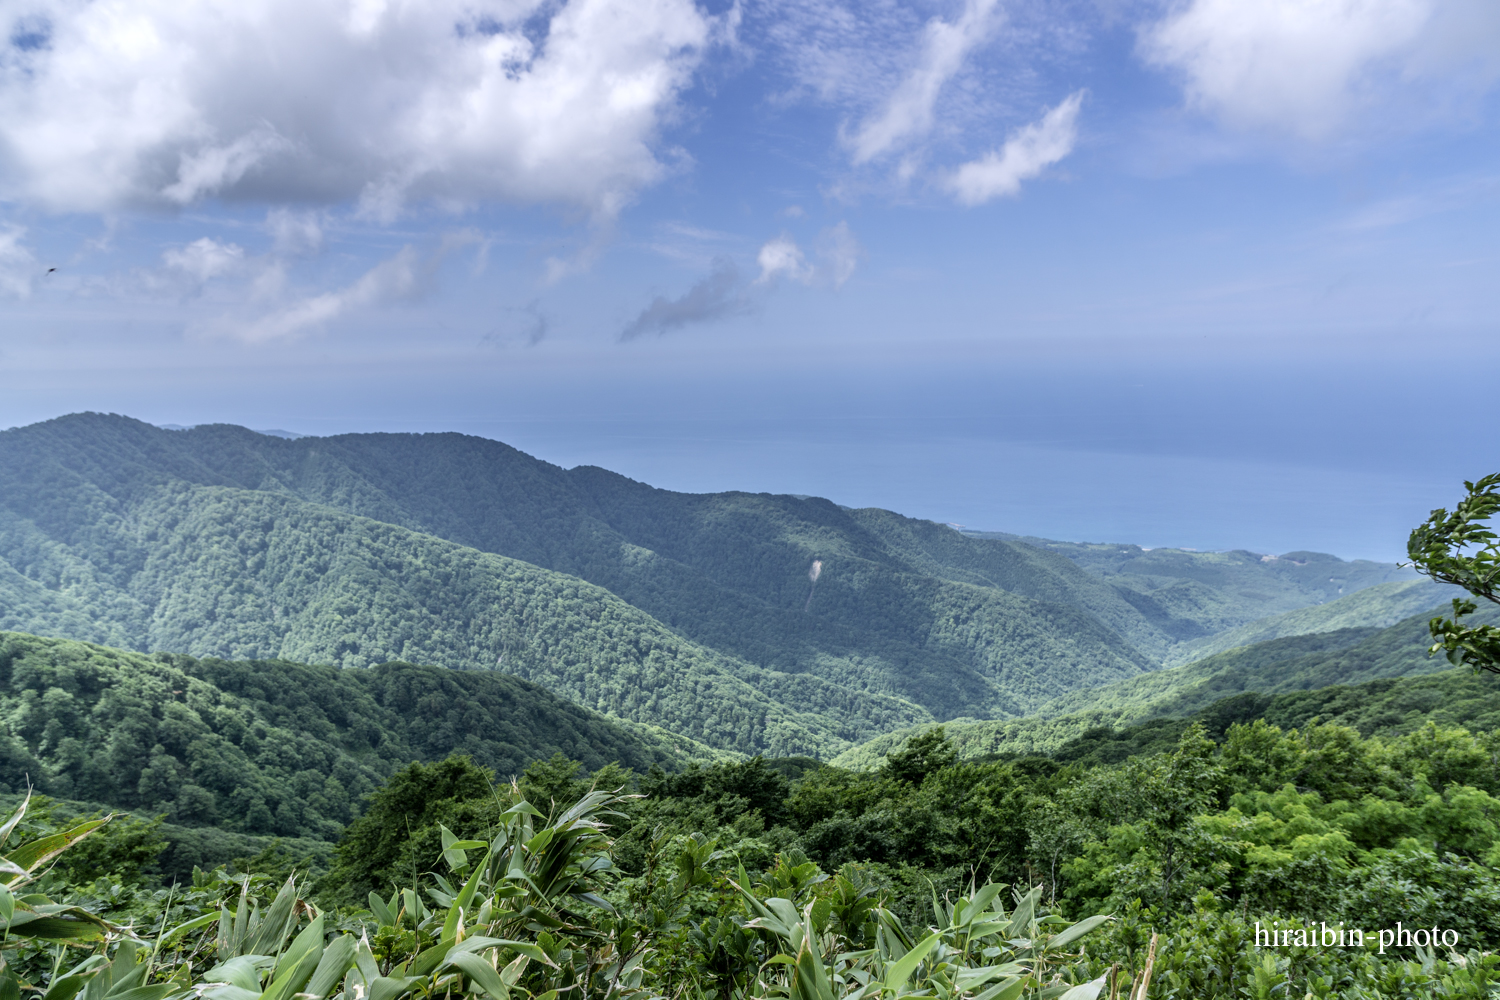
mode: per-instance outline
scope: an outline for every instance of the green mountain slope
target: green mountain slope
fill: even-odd
[[[9,587],[7,626],[158,649],[238,656],[285,656],[355,665],[397,655],[450,666],[498,664],[602,710],[678,728],[683,704],[715,721],[690,732],[729,746],[815,750],[823,745],[805,733],[763,739],[751,732],[784,726],[776,707],[737,691],[705,707],[702,692],[668,695],[622,666],[608,678],[571,656],[526,656],[513,636],[472,638],[433,605],[451,595],[423,594],[420,608],[393,596],[352,617],[339,602],[362,608],[397,575],[381,545],[414,551],[416,532],[589,579],[706,650],[757,689],[759,700],[832,716],[817,723],[837,743],[926,718],[1011,715],[1074,687],[1140,673],[1154,665],[1120,634],[1141,623],[1130,606],[1063,558],[1024,546],[972,542],[943,527],[877,511],[849,512],[825,501],[743,494],[692,496],[659,491],[597,469],[559,470],[497,443],[455,435],[366,435],[286,441],[227,426],[172,433],[119,417],[81,415],[0,434],[0,586]],[[334,528],[336,509],[409,531]],[[816,557],[825,568],[808,611],[807,568]],[[360,534],[361,544],[296,543],[299,532],[315,539]],[[254,555],[273,534],[283,541],[266,561]],[[746,705],[768,721],[736,723]],[[462,588],[450,597],[476,610]]]
[[[1144,549],[1136,545],[1072,543],[1001,533],[970,532],[973,536],[1021,542],[1064,555],[1115,590],[1158,628],[1186,645],[1163,655],[1169,663],[1205,655],[1190,644],[1266,617],[1325,603],[1381,583],[1421,580],[1414,571],[1389,564],[1359,560],[1347,562],[1322,553],[1294,552],[1279,556],[1261,555],[1245,551],[1209,552],[1164,548]]]
[[[1071,693],[1045,704],[1035,717],[1010,721],[959,721],[945,727],[965,758],[996,754],[1050,754],[1088,730],[1100,727],[1117,728],[1156,719],[1190,717],[1225,699],[1251,692],[1264,698],[1282,693],[1307,692],[1383,679],[1419,677],[1448,669],[1446,659],[1429,657],[1426,612],[1384,629],[1350,629],[1281,638],[1223,652],[1196,662],[1090,690]],[[842,754],[833,763],[859,770],[876,766],[886,753],[929,725],[882,735]],[[1483,610],[1475,616],[1477,621],[1500,623],[1500,611]]]
[[[23,791],[28,780],[44,793],[167,817],[174,823],[266,835],[336,839],[364,796],[400,765],[462,751],[502,775],[518,774],[528,762],[561,752],[595,769],[616,761],[641,771],[657,763],[675,769],[710,752],[646,728],[612,720],[567,702],[527,681],[492,672],[462,672],[398,663],[351,671],[279,661],[228,661],[167,654],[144,655],[87,643],[0,632],[0,794]]]
[[[1048,755],[1057,761],[1088,765],[1118,763],[1132,756],[1172,752],[1189,725],[1202,722],[1211,738],[1222,739],[1230,725],[1262,719],[1284,731],[1303,729],[1315,723],[1351,727],[1365,737],[1377,735],[1387,738],[1412,733],[1431,723],[1444,727],[1461,726],[1473,732],[1488,732],[1500,727],[1500,676],[1456,668],[1422,676],[1379,679],[1349,686],[1342,685],[1271,695],[1247,693],[1225,698],[1186,717],[1163,717],[1118,728],[1096,727],[1068,740]]]
[[[1276,610],[1325,598],[1306,569],[1239,559],[1218,584],[1197,582],[1204,611],[1193,619],[1176,583],[1155,588],[1178,597],[1142,596],[1167,571],[1213,576],[1192,559],[1172,570],[1166,553],[1136,553],[1156,575],[1105,574],[1078,553],[960,532],[879,510],[846,510],[825,500],[743,493],[690,495],[658,490],[597,468],[559,469],[496,442],[459,435],[356,435],[288,440],[223,425],[168,432],[124,417],[82,414],[0,433],[0,627],[150,649],[242,658],[278,657],[356,667],[395,658],[453,667],[494,667],[533,680],[597,710],[670,728],[713,745],[751,751],[829,753],[893,728],[960,717],[1003,718],[1030,714],[1058,695],[1147,673],[1183,639],[1201,638],[1232,618],[1222,607],[1246,598],[1257,574],[1280,587]],[[1377,582],[1393,569],[1316,557],[1315,573],[1339,573],[1353,586]],[[807,571],[817,558],[823,573],[812,590]]]
[[[518,561],[470,549],[408,530],[267,492],[178,486],[139,491],[133,505],[94,525],[83,546],[69,545],[16,518],[6,528],[25,554],[28,573],[0,580],[0,628],[77,635],[123,646],[245,659],[275,658],[358,667],[397,659],[457,668],[490,667],[501,660],[506,670],[602,711],[662,726],[712,745],[778,752],[825,752],[842,741],[931,717],[911,702],[881,694],[846,690],[820,678],[762,670],[694,644],[600,588]]]
[[[1166,666],[1176,666],[1195,661],[1230,649],[1283,637],[1335,631],[1352,628],[1383,628],[1438,606],[1445,600],[1461,594],[1460,589],[1421,578],[1407,581],[1380,583],[1327,603],[1274,615],[1204,639],[1182,644],[1168,654]]]

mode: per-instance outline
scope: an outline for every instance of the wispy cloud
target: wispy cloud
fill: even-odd
[[[836,289],[842,287],[852,276],[865,252],[845,221],[821,231],[814,243],[816,261],[811,263],[791,235],[784,234],[764,244],[756,256],[761,271],[755,283],[762,286],[784,278],[805,285],[821,285]]]
[[[659,335],[684,327],[755,313],[783,280],[806,286],[839,288],[852,276],[864,251],[845,221],[821,231],[816,241],[814,260],[809,259],[792,236],[784,233],[762,244],[755,258],[760,274],[748,282],[730,257],[717,257],[709,274],[676,299],[658,295],[622,332],[618,340],[628,342],[649,334]]]
[[[744,315],[754,311],[755,303],[742,286],[738,269],[732,260],[720,258],[712,272],[675,300],[658,296],[620,333],[619,341],[628,342],[649,334],[661,334],[687,326],[704,323],[734,315]]]
[[[973,206],[1001,197],[1017,195],[1023,181],[1036,177],[1047,167],[1065,158],[1073,149],[1077,136],[1077,118],[1085,92],[1079,90],[1050,110],[1039,121],[1015,131],[999,151],[992,151],[980,159],[963,164],[948,180],[947,185],[961,203]]]
[[[323,246],[325,222],[320,211],[296,211],[283,207],[269,211],[264,225],[273,239],[273,251],[282,256],[298,256],[316,254]]]
[[[372,267],[354,281],[335,290],[276,304],[251,317],[223,317],[205,326],[205,333],[231,337],[250,343],[264,343],[297,338],[322,327],[348,313],[364,308],[418,299],[431,289],[440,266],[449,255],[460,248],[481,242],[479,235],[470,229],[446,235],[437,248],[424,255],[410,245]]]
[[[865,252],[863,247],[855,237],[846,222],[842,221],[823,231],[818,238],[817,250],[820,261],[821,274],[835,288],[840,288],[852,277]]]
[[[967,0],[960,16],[952,22],[935,17],[927,23],[923,32],[923,43],[916,65],[905,75],[878,113],[868,118],[846,139],[856,164],[863,164],[929,132],[933,126],[934,110],[941,89],[962,67],[970,53],[990,37],[999,20],[995,13],[996,0]]]
[[[215,278],[233,273],[241,269],[247,261],[244,248],[232,243],[224,243],[208,237],[203,237],[183,247],[169,249],[163,252],[163,263],[168,270],[179,273],[200,286]]]
[[[1417,192],[1397,197],[1380,199],[1353,211],[1333,227],[1336,231],[1361,232],[1390,228],[1444,213],[1469,209],[1481,204],[1494,203],[1500,196],[1500,176],[1472,176],[1450,179],[1428,186]]]
[[[481,338],[480,343],[488,346],[504,348],[519,344],[528,348],[537,346],[546,338],[551,328],[551,321],[541,308],[540,300],[533,300],[523,307],[507,310],[521,315],[520,322],[505,325]]]

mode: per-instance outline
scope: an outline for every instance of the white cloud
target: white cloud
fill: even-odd
[[[792,238],[785,234],[765,243],[758,252],[757,263],[762,271],[756,280],[758,284],[763,284],[782,276],[799,281],[807,280],[812,274],[812,269],[807,263],[801,250]]]
[[[436,248],[424,256],[411,244],[367,270],[363,275],[341,288],[285,302],[285,262],[273,255],[253,261],[255,272],[246,302],[269,304],[260,315],[227,317],[206,325],[206,332],[257,344],[298,338],[358,309],[416,300],[433,287],[438,269],[449,255],[460,248],[484,242],[478,233],[469,229],[447,234]]]
[[[492,199],[570,204],[607,218],[668,169],[655,147],[715,32],[715,23],[687,0],[364,0],[210,0],[189,4],[173,0],[36,0],[25,23],[44,26],[40,45],[7,48],[0,61],[0,196],[63,211],[109,211],[141,204],[185,204],[207,196],[326,203],[362,198],[372,213],[388,217],[414,199],[461,205]],[[21,18],[0,16],[0,27],[13,28]]]
[[[235,244],[221,243],[205,236],[181,248],[169,249],[162,254],[165,267],[190,278],[197,284],[202,285],[214,278],[233,273],[245,263],[244,249]]]
[[[952,23],[935,17],[925,25],[922,48],[916,64],[891,94],[879,113],[866,120],[848,139],[855,164],[865,163],[932,129],[934,110],[941,89],[962,67],[967,56],[988,38],[998,22],[994,12],[997,0],[967,0],[962,14]]]
[[[323,221],[320,213],[313,211],[296,212],[285,208],[277,208],[268,212],[265,226],[273,239],[274,253],[284,256],[297,256],[316,253],[321,248],[323,241]]]
[[[827,281],[838,289],[853,275],[859,261],[864,255],[864,250],[846,223],[842,221],[836,225],[825,230],[819,235],[818,246],[821,270]]]
[[[0,227],[0,294],[26,299],[30,295],[32,279],[36,268],[34,254],[20,242],[26,229],[14,226]]]
[[[225,321],[218,324],[217,329],[251,343],[288,339],[322,326],[350,310],[360,307],[396,301],[411,297],[421,284],[422,262],[413,246],[406,246],[393,257],[379,263],[355,281],[341,289],[305,298],[246,322]]]
[[[810,263],[797,243],[788,235],[784,234],[765,243],[758,252],[757,259],[761,272],[755,283],[760,286],[784,278],[806,285],[822,285],[840,288],[852,275],[865,252],[846,223],[841,222],[820,232],[816,244],[817,264]]]
[[[1142,32],[1141,51],[1147,61],[1181,76],[1189,106],[1237,128],[1289,134],[1303,140],[1322,141],[1375,112],[1381,128],[1390,128],[1392,116],[1424,125],[1458,91],[1487,87],[1500,67],[1500,7],[1488,0],[1193,0]]]
[[[1048,166],[1061,160],[1071,152],[1076,142],[1078,113],[1085,92],[1079,90],[1049,111],[1039,121],[1019,129],[1009,137],[1001,150],[964,164],[948,179],[947,185],[962,204],[978,205],[998,197],[1017,195],[1023,181],[1037,176]]]
[[[291,144],[269,127],[262,126],[225,145],[207,146],[190,153],[185,151],[180,153],[176,181],[161,190],[167,200],[182,205],[189,204],[205,196],[214,194],[240,181],[249,170],[278,153],[288,150]]]

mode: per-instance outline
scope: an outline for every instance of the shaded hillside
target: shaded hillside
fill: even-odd
[[[143,655],[91,644],[0,632],[0,793],[21,792],[28,780],[44,793],[167,817],[176,824],[212,826],[248,834],[336,839],[366,796],[398,767],[415,760],[437,760],[459,750],[503,776],[517,774],[529,762],[560,752],[595,770],[615,761],[641,771],[658,764],[675,769],[707,750],[578,707],[526,681],[492,672],[463,672],[393,663],[362,671],[276,661],[228,661],[167,654]]]
[[[995,754],[1051,754],[1086,731],[1100,727],[1117,728],[1154,719],[1191,717],[1230,697],[1305,692],[1384,679],[1417,677],[1448,670],[1446,659],[1428,656],[1427,614],[1422,613],[1385,629],[1350,629],[1276,639],[1220,653],[1197,662],[1094,689],[1073,693],[1045,704],[1036,717],[1010,721],[963,721],[947,724],[947,731],[966,758]],[[836,765],[854,768],[870,768],[909,737],[930,727],[884,734],[835,758]],[[1500,611],[1483,611],[1476,615],[1476,621],[1500,622]]]

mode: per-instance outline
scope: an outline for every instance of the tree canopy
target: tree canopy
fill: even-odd
[[[1473,482],[1464,481],[1467,493],[1451,512],[1439,507],[1409,536],[1408,553],[1413,567],[1436,580],[1460,586],[1475,596],[1500,605],[1500,538],[1489,524],[1500,508],[1500,472]],[[1444,651],[1453,664],[1500,673],[1500,629],[1492,625],[1463,625],[1462,620],[1479,609],[1475,601],[1457,598],[1452,601],[1452,617],[1436,616],[1428,623],[1434,642],[1429,652]]]

